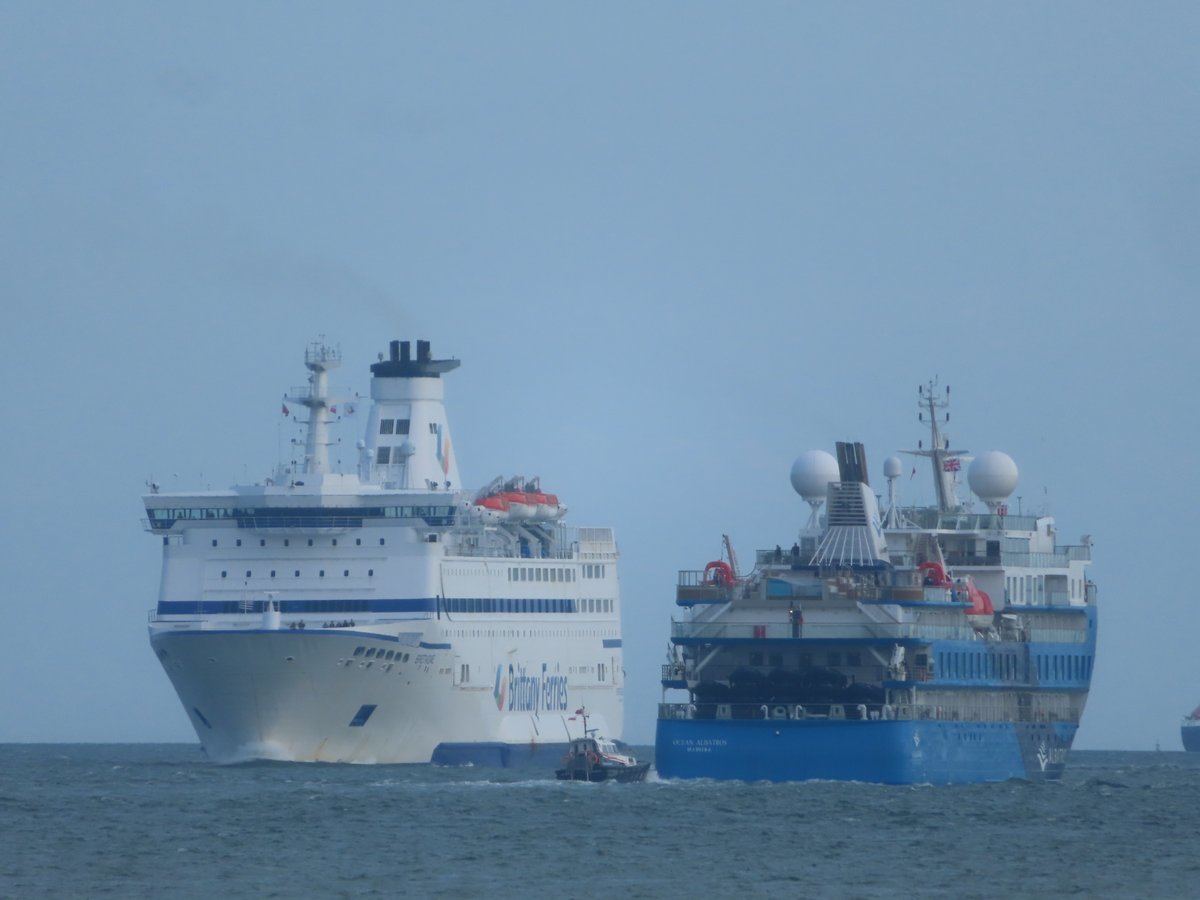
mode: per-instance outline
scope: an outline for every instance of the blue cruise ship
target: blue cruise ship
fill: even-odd
[[[1016,778],[1040,781],[1060,778],[1085,705],[1094,664],[1097,628],[1096,587],[1086,575],[1092,542],[1086,534],[1077,544],[1060,544],[1053,517],[1010,510],[1019,472],[1008,454],[951,449],[940,425],[948,420],[949,391],[932,382],[919,388],[920,417],[930,428],[930,443],[905,452],[932,465],[936,505],[901,506],[896,485],[906,468],[897,456],[885,459],[886,496],[872,492],[863,444],[837,443],[837,457],[820,450],[803,453],[791,467],[791,484],[811,508],[810,518],[794,541],[757,552],[752,572],[741,574],[728,537],[725,554],[699,570],[680,571],[656,737],[656,769],[663,777],[783,781],[822,779],[900,784],[989,782]],[[981,505],[958,499],[962,474]]]

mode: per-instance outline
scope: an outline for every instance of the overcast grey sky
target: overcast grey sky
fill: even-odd
[[[346,357],[334,385],[366,392],[369,364],[392,338],[432,340],[434,353],[464,360],[445,385],[462,476],[478,486],[497,474],[536,474],[570,506],[573,525],[613,525],[621,545],[629,740],[651,742],[677,569],[703,567],[729,532],[740,555],[791,541],[808,513],[787,479],[797,453],[861,439],[877,486],[884,458],[924,436],[916,419],[915,386],[936,374],[953,386],[952,445],[1010,452],[1020,468],[1023,509],[1053,512],[1065,543],[1092,533],[1101,604],[1099,660],[1078,748],[1178,749],[1178,720],[1200,702],[1200,615],[1192,584],[1197,476],[1197,300],[1200,276],[1200,5],[1189,3],[530,3],[6,3],[0,6],[0,256],[6,339],[0,365],[7,393],[0,640],[0,741],[193,741],[196,737],[148,645],[144,618],[156,600],[161,546],[140,528],[140,494],[151,475],[168,489],[215,488],[267,476],[287,438],[278,398],[302,379],[304,344],[323,333]],[[931,497],[925,470],[901,486],[905,503]]]

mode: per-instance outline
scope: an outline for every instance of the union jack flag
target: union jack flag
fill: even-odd
[[[945,459],[943,465],[943,471],[950,472],[960,471],[961,463],[960,459],[956,457]]]

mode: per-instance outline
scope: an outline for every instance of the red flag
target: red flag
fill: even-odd
[[[283,406],[282,404],[282,414],[285,416],[291,415],[288,408],[285,403]]]
[[[336,405],[334,405],[330,407],[330,413],[336,415],[337,410]]]
[[[580,708],[575,711],[576,716],[577,715],[581,715],[584,713],[584,709]]]

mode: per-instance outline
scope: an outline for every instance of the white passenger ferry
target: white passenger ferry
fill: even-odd
[[[218,761],[259,760],[516,765],[554,761],[582,731],[572,712],[584,705],[602,733],[620,739],[623,725],[623,671],[616,547],[611,528],[571,528],[562,522],[566,509],[533,478],[497,478],[481,490],[463,490],[443,401],[444,375],[460,365],[458,359],[432,359],[428,342],[391,341],[389,357],[371,365],[371,400],[353,474],[330,471],[330,425],[354,411],[355,399],[331,396],[327,377],[341,363],[339,351],[317,342],[305,352],[309,384],[284,396],[283,412],[306,426],[303,460],[282,466],[260,483],[217,491],[164,494],[154,484],[145,499],[147,530],[162,538],[163,564],[158,603],[149,618],[150,640],[208,755]]]

